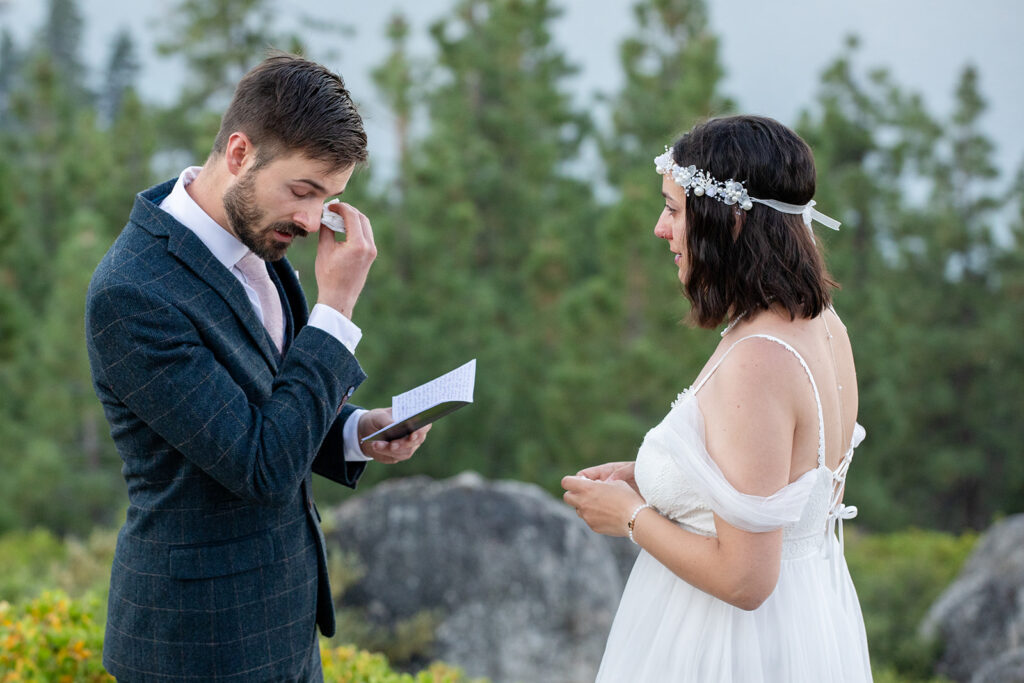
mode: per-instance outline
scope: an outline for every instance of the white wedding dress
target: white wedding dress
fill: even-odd
[[[626,584],[596,680],[600,683],[770,683],[815,683],[871,681],[871,673],[862,614],[843,554],[841,522],[857,513],[839,501],[853,452],[864,437],[864,429],[857,423],[849,448],[834,472],[826,466],[822,407],[817,385],[804,359],[786,342],[764,334],[739,339],[765,338],[783,345],[799,359],[809,377],[818,406],[819,442],[817,467],[766,498],[743,494],[732,488],[705,448],[703,418],[695,396],[736,345],[732,345],[697,385],[681,394],[664,420],[647,433],[636,458],[635,479],[642,496],[659,512],[691,532],[715,537],[713,512],[736,527],[755,532],[783,528],[782,560],[778,583],[770,597],[757,610],[743,611],[690,585],[642,550]]]

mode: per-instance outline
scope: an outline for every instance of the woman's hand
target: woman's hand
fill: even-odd
[[[639,490],[635,482],[634,471],[635,461],[625,461],[623,462],[612,462],[584,469],[578,472],[577,475],[591,480],[608,482],[613,481],[624,481],[639,494]]]
[[[608,480],[596,481],[580,476],[565,476],[561,483],[566,492],[562,497],[565,502],[576,509],[577,513],[595,532],[611,536],[625,536],[629,533],[627,525],[634,510],[646,501],[628,484],[621,480]]]

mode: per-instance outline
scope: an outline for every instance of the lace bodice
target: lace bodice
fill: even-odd
[[[818,465],[768,498],[741,494],[731,486],[707,452],[704,440],[704,422],[697,400],[698,391],[735,346],[731,347],[698,385],[681,393],[664,419],[648,432],[638,452],[635,469],[636,482],[644,499],[662,514],[689,530],[707,536],[715,536],[714,511],[733,525],[753,532],[783,528],[783,559],[793,558],[832,548],[824,542],[837,528],[842,536],[842,521],[856,515],[856,509],[839,502],[854,449],[864,439],[864,429],[857,424],[849,447],[835,471],[830,470],[824,463],[824,429],[818,390],[808,367],[798,352],[780,339],[763,335],[754,335],[782,344],[799,359],[810,379],[818,406],[819,426]]]

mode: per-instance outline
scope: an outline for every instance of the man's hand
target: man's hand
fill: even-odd
[[[351,320],[354,307],[365,283],[368,272],[377,254],[370,223],[367,217],[347,203],[330,204],[328,209],[340,214],[346,226],[346,235],[344,241],[336,241],[334,232],[321,224],[315,266],[315,271],[318,290],[318,303],[327,305]]]
[[[385,464],[392,464],[409,459],[423,442],[432,425],[428,425],[402,438],[391,441],[372,441],[361,444],[361,450],[368,457]],[[379,408],[368,411],[360,416],[358,431],[360,439],[392,424],[392,408]]]

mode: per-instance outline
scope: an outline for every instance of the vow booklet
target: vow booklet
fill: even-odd
[[[476,358],[465,364],[428,382],[397,396],[393,396],[392,403],[393,423],[361,439],[361,443],[369,441],[380,440],[390,441],[401,438],[472,402],[475,380]]]

